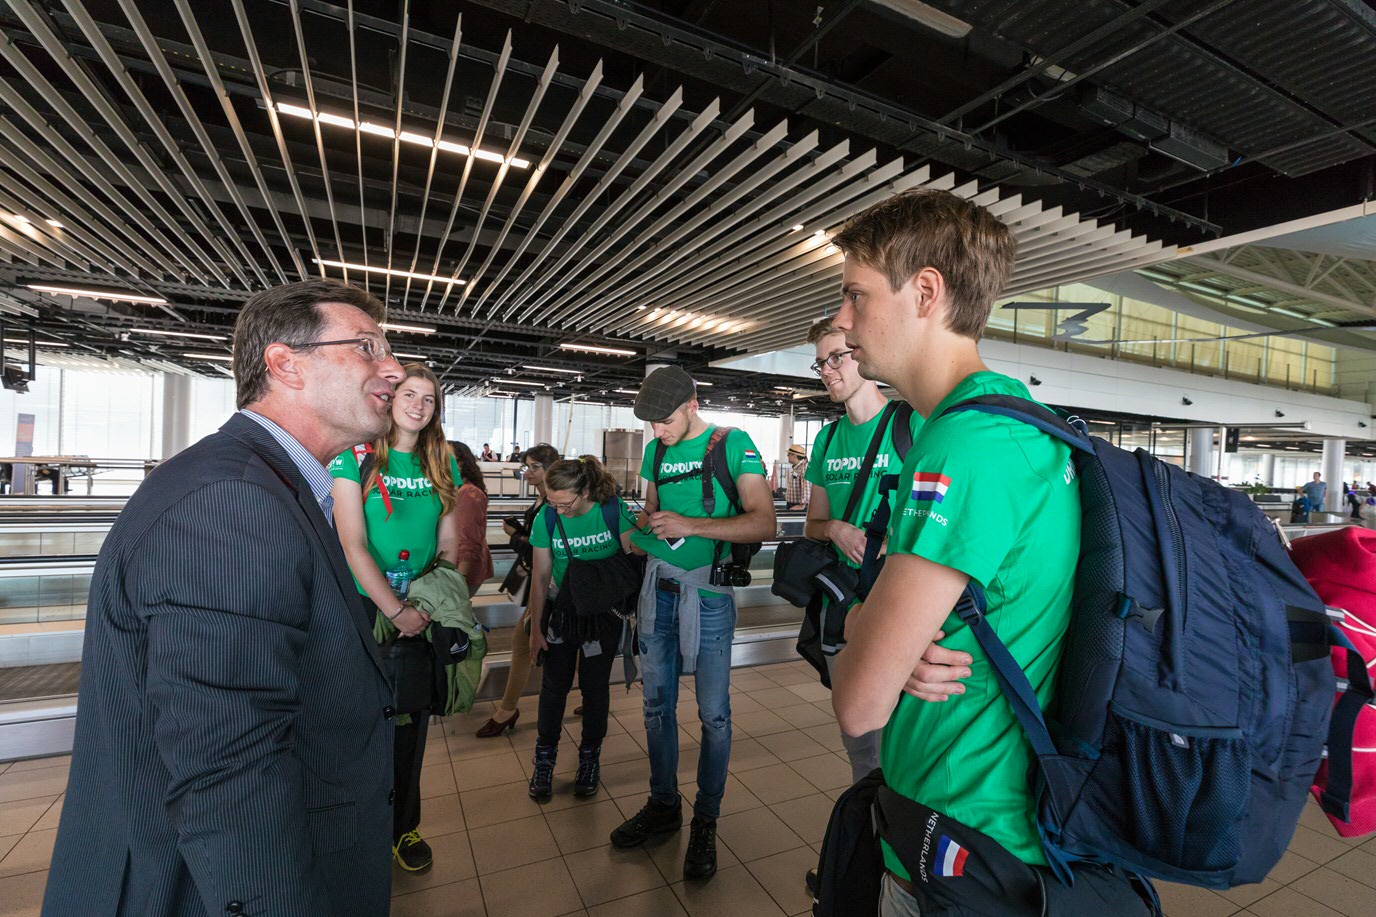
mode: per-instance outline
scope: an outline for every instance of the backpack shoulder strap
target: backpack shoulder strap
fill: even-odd
[[[893,428],[892,441],[900,461],[904,461],[913,444],[911,421],[914,411],[911,404],[904,402],[899,405],[893,421]]]
[[[667,446],[662,440],[657,438],[655,442],[655,450],[653,464],[653,481],[657,488],[661,485],[660,470],[667,450]]]
[[[547,535],[553,543],[553,535],[557,521],[557,513],[550,507],[550,511],[543,514],[547,531]]]
[[[620,509],[618,499],[615,495],[600,504],[602,515],[609,531],[616,539],[620,534]]]
[[[897,409],[896,403],[891,401],[884,407],[860,467],[852,481],[847,505],[840,519],[845,522],[849,522],[863,492],[876,459],[879,446],[884,436],[885,429],[892,419]]]
[[[354,446],[353,451],[358,464],[359,479],[360,487],[366,487],[368,478],[377,464],[377,454],[370,443]],[[392,515],[393,507],[389,491],[383,477],[379,474],[376,484],[388,518]],[[366,502],[366,492],[363,496]]]
[[[1008,395],[987,395],[964,400],[949,407],[937,417],[968,411],[974,411],[1007,417],[1028,424],[1055,438],[1064,442],[1074,450],[1094,454],[1096,450],[1082,422],[1077,417],[1069,421],[1047,407],[1030,400]],[[938,419],[934,416],[929,422]]]
[[[714,479],[720,484],[729,505],[739,513],[743,512],[743,506],[740,501],[738,489],[727,465],[726,456],[726,443],[728,436],[736,429],[731,427],[718,427],[710,437],[703,461],[702,479],[703,503],[704,509],[709,517],[713,514],[715,507],[715,494],[711,485]]]

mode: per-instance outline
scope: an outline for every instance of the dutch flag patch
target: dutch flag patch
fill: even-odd
[[[933,874],[940,877],[957,877],[962,876],[969,851],[944,834],[939,844],[936,861],[933,868]]]
[[[951,479],[947,476],[937,473],[925,473],[919,472],[914,474],[911,496],[913,500],[933,501],[941,504],[951,483]]]
[[[754,450],[746,449],[743,453],[743,457],[747,460],[759,461],[759,454]]]

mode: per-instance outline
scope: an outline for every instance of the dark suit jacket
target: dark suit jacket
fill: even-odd
[[[138,489],[110,531],[96,566],[88,605],[74,754],[44,905],[44,917],[63,915],[286,915],[383,917],[389,906],[393,729],[388,686],[367,621],[338,540],[298,470],[267,430],[238,414],[216,432],[158,467]]]

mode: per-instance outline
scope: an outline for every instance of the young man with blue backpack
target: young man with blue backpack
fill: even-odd
[[[1146,876],[1218,888],[1261,880],[1286,849],[1328,737],[1330,768],[1350,769],[1351,720],[1371,693],[1365,679],[1340,701],[1329,733],[1334,683],[1328,656],[1332,633],[1323,605],[1300,576],[1265,517],[1244,497],[1139,453],[1122,452],[1031,400],[1021,382],[988,369],[977,347],[994,299],[1011,277],[1017,245],[1010,230],[986,210],[954,194],[924,190],[897,195],[858,215],[833,241],[845,255],[842,307],[834,319],[864,377],[892,384],[927,420],[897,479],[885,564],[865,602],[851,611],[833,682],[833,703],[842,731],[856,736],[882,726],[881,768],[839,800],[822,852],[817,914],[861,912],[854,854],[837,852],[838,818],[856,810],[844,848],[860,851],[871,819],[882,842],[882,915],[1128,915],[1160,913]],[[969,654],[972,673],[947,703],[926,703],[912,682],[915,666],[939,630],[944,647]],[[1344,806],[1342,778],[1323,801],[1330,811]]]

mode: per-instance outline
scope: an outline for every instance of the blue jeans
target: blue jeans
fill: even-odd
[[[733,598],[727,595],[705,594],[700,599],[700,644],[694,681],[702,732],[694,814],[705,819],[717,819],[725,787],[731,744],[730,691],[731,653],[737,614]],[[676,710],[681,666],[678,629],[679,594],[658,590],[654,633],[639,633],[644,695],[644,712],[651,773],[651,797],[656,801],[670,806],[677,803],[678,738]]]

